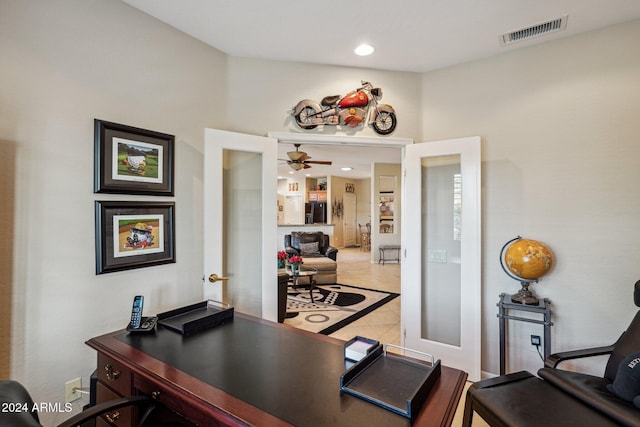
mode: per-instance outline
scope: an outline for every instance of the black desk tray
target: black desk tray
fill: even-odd
[[[413,421],[418,414],[430,391],[440,376],[441,370],[440,360],[434,361],[434,356],[412,350],[387,344],[377,348],[345,372],[340,379],[340,388],[343,392],[360,398],[381,407],[409,418]],[[431,363],[427,364],[417,360],[391,354],[386,351],[388,346],[425,355],[431,358]]]
[[[158,324],[164,327],[184,335],[190,335],[213,327],[224,322],[233,319],[234,308],[226,304],[211,300],[209,300],[162,313],[158,314]]]

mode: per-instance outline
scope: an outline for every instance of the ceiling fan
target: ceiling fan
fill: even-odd
[[[296,151],[287,152],[287,155],[290,159],[285,161],[292,169],[297,171],[302,169],[311,168],[310,164],[315,164],[330,165],[333,163],[330,161],[318,161],[308,160],[312,158],[305,152],[299,150],[300,144],[294,144]]]

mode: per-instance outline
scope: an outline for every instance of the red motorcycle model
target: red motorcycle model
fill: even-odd
[[[343,125],[354,127],[368,123],[372,125],[375,132],[381,135],[387,135],[394,131],[397,123],[395,111],[390,104],[378,104],[378,99],[382,98],[382,89],[373,87],[369,82],[361,81],[362,87],[351,91],[342,98],[338,95],[324,97],[320,104],[312,100],[306,99],[299,102],[294,108],[292,113],[297,125],[303,129],[312,129],[320,125]]]

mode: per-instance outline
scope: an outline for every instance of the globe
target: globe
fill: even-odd
[[[527,239],[519,239],[509,245],[506,250],[505,255],[505,264],[509,271],[520,279],[532,281],[536,281],[541,277],[548,272],[552,265],[553,260],[553,256],[550,250],[543,244],[535,240]]]
[[[530,239],[524,239],[519,236],[505,244],[502,249],[500,257],[500,261],[503,269],[508,276],[521,282],[522,288],[518,294],[512,296],[512,301],[532,305],[540,303],[528,288],[530,283],[535,282],[549,271],[553,264],[553,255],[550,249],[545,245],[538,241]]]

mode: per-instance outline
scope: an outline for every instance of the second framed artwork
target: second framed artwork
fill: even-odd
[[[101,193],[136,194],[147,195],[174,196],[174,150],[175,136],[107,121],[94,119],[94,192]]]
[[[171,202],[134,202],[112,201],[95,201],[96,229],[96,274],[100,274],[175,262],[175,204]]]

